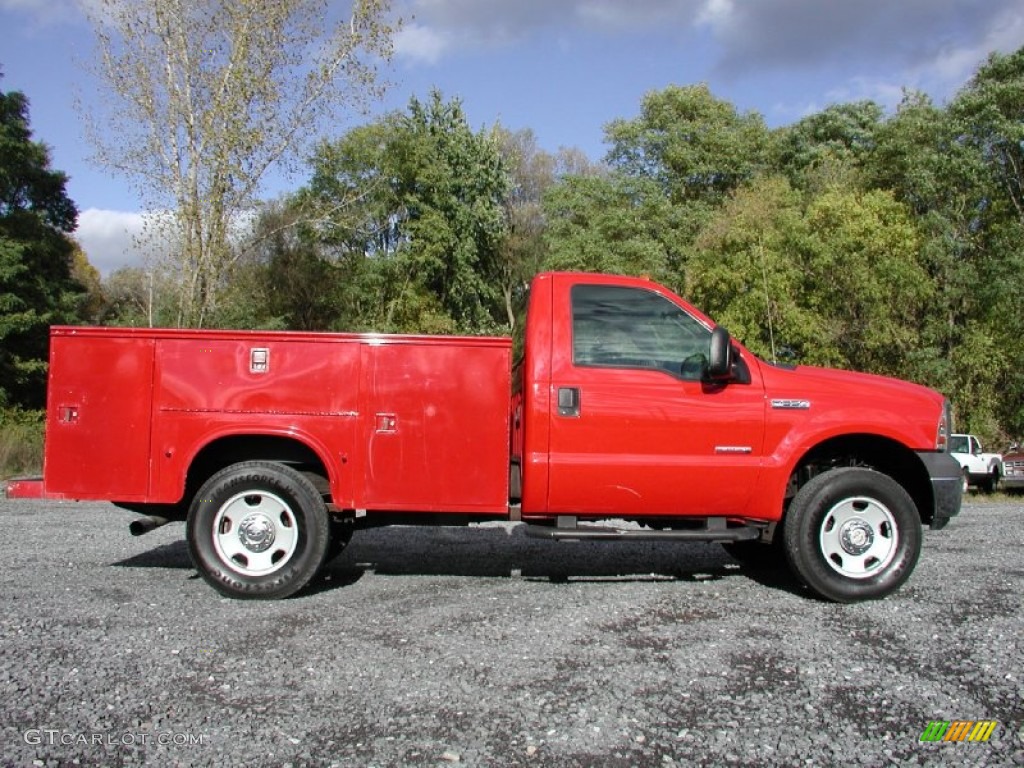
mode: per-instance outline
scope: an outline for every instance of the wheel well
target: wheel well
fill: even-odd
[[[262,435],[240,435],[218,439],[205,446],[194,458],[188,470],[183,501],[186,510],[196,492],[216,472],[238,462],[258,460],[284,463],[308,476],[325,496],[329,496],[329,483],[327,469],[317,453],[300,441],[290,438]]]
[[[894,440],[876,435],[859,434],[836,437],[819,444],[810,450],[800,459],[791,475],[786,495],[787,506],[799,488],[815,476],[831,469],[847,466],[863,467],[876,470],[893,478],[907,491],[917,508],[923,524],[930,523],[933,515],[934,503],[932,487],[926,469],[914,451]]]

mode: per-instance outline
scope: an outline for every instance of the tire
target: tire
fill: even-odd
[[[279,599],[294,594],[307,584],[324,564],[329,544],[329,515],[321,495],[309,480],[287,466],[271,462],[254,461],[232,465],[212,476],[195,497],[188,516],[186,532],[190,554],[201,576],[220,593],[233,598],[254,599]]]
[[[965,495],[968,491],[970,486],[970,475],[969,470],[965,467],[962,471],[962,491]]]
[[[910,496],[895,480],[881,473],[861,468],[840,468],[817,476],[801,488],[788,510],[783,530],[786,555],[796,576],[814,592],[825,599],[843,603],[882,598],[897,590],[909,577],[919,557],[922,539],[920,516]]]
[[[986,479],[982,484],[982,490],[986,493],[993,493],[997,491],[1000,483],[1000,475],[998,467],[992,467],[990,473]]]

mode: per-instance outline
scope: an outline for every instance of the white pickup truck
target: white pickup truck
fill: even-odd
[[[1004,473],[1002,456],[997,453],[985,453],[978,438],[974,435],[962,434],[953,434],[950,438],[950,453],[961,464],[964,481],[964,491],[970,486],[975,486],[986,492],[992,492],[996,490]]]

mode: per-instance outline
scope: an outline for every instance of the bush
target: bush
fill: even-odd
[[[41,475],[43,460],[43,445],[45,418],[45,411],[25,411],[14,409],[1,409],[0,414],[0,478],[7,478],[25,475]]]

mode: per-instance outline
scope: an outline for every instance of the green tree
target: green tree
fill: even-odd
[[[1012,54],[993,53],[964,89],[960,91],[951,106],[951,112],[961,123],[967,142],[978,149],[985,161],[996,187],[991,190],[993,203],[1007,205],[1009,214],[1024,222],[1024,46]]]
[[[347,308],[336,317],[340,327],[389,331],[452,332],[478,333],[495,331],[507,322],[502,286],[503,266],[501,249],[507,229],[506,202],[511,184],[497,132],[471,130],[459,100],[447,101],[436,90],[425,103],[413,97],[407,112],[392,114],[371,125],[355,128],[338,141],[320,144],[313,160],[313,178],[290,202],[299,237],[287,248],[277,247],[275,259],[287,258],[309,278],[345,285],[332,301]]]
[[[819,194],[835,188],[864,188],[863,165],[874,152],[877,145],[876,134],[883,124],[883,109],[871,100],[830,106],[821,112],[810,115],[791,125],[776,130],[773,134],[771,166],[778,172],[784,173],[794,187],[812,194]]]
[[[653,275],[672,285],[683,285],[695,238],[733,191],[757,176],[765,167],[771,137],[761,117],[755,113],[739,114],[734,106],[713,96],[706,86],[674,86],[645,95],[638,118],[612,121],[604,130],[610,147],[606,159],[612,173],[600,178],[567,177],[549,194],[545,207],[549,223],[545,238],[549,251],[546,263],[548,267],[571,268]]]
[[[964,328],[964,343],[972,348],[964,356],[977,379],[969,381],[961,375],[962,386],[973,394],[965,410],[968,423],[979,432],[994,435],[999,427],[1019,436],[1024,430],[1024,318],[1020,310],[1024,269],[1024,253],[1019,245],[1024,239],[1024,46],[1011,54],[993,53],[948,108],[963,146],[974,152],[983,175],[970,226],[981,246],[972,287],[977,297],[977,308]]]
[[[922,317],[920,341],[907,359],[922,380],[949,394],[953,401],[959,425],[994,438],[991,426],[984,426],[982,412],[992,408],[995,384],[992,366],[974,367],[993,345],[980,319],[986,312],[988,282],[983,277],[990,263],[982,217],[989,186],[982,156],[964,140],[963,127],[948,109],[936,107],[922,94],[908,93],[894,115],[876,131],[876,149],[864,162],[868,186],[889,191],[911,211],[920,236],[919,260],[935,290]]]
[[[390,0],[356,0],[348,5],[348,18],[340,20],[324,0],[199,0],[101,0],[91,15],[98,45],[96,69],[107,99],[91,132],[100,162],[135,179],[151,208],[173,211],[150,234],[168,242],[178,283],[177,325],[198,326],[207,324],[241,251],[232,240],[232,229],[252,210],[268,170],[306,152],[318,130],[350,110],[361,110],[381,92],[376,66],[390,57],[393,27],[389,22]]]
[[[607,160],[611,166],[629,176],[650,179],[659,184],[672,202],[678,204],[700,202],[712,204],[722,203],[729,193],[764,168],[769,142],[769,133],[761,116],[755,113],[740,114],[732,104],[715,97],[705,85],[683,87],[671,86],[662,91],[649,93],[643,98],[640,116],[632,120],[615,120],[606,127],[606,139],[611,145]]]
[[[757,354],[767,359],[819,364],[839,363],[842,359],[839,350],[824,337],[824,317],[810,309],[806,300],[808,261],[813,239],[806,217],[802,197],[783,176],[762,176],[740,188],[720,210],[698,237],[694,254],[688,263],[686,289],[687,295]]]
[[[39,408],[45,404],[45,376],[48,353],[48,325],[76,322],[85,289],[71,276],[76,246],[68,235],[76,227],[77,209],[66,193],[66,175],[50,168],[49,152],[44,144],[32,141],[26,97],[18,91],[0,93],[0,404]]]
[[[545,195],[568,176],[592,177],[605,175],[606,167],[592,162],[577,148],[562,148],[554,154],[540,149],[533,131],[528,129],[512,132],[498,128],[497,134],[504,163],[509,170],[511,186],[505,201],[507,232],[500,249],[502,288],[508,328],[515,328],[519,317],[524,313],[530,280],[534,274],[542,269],[547,253],[546,233],[548,221],[544,206]]]
[[[403,205],[404,219],[401,225],[409,241],[401,257],[419,284],[435,297],[460,330],[477,332],[496,329],[504,299],[500,293],[502,270],[500,248],[506,232],[505,201],[509,191],[509,175],[501,155],[497,135],[485,132],[474,133],[470,128],[459,100],[444,102],[439,91],[434,91],[426,104],[413,98],[408,113],[398,121],[400,146],[396,147],[397,175],[397,194]]]
[[[321,257],[310,237],[305,236],[301,222],[302,208],[292,197],[264,207],[256,227],[256,247],[227,292],[223,304],[232,313],[230,317],[222,317],[222,323],[238,327],[283,328],[308,331],[323,330],[346,326],[351,276],[346,273],[347,262],[342,259],[327,259]]]
[[[921,378],[906,363],[920,343],[920,318],[929,310],[934,292],[929,276],[919,261],[920,241],[916,227],[906,208],[886,191],[833,190],[811,201],[806,217],[815,242],[810,247],[804,305],[824,319],[824,342],[840,352],[839,366],[907,378]]]
[[[571,176],[565,178],[546,195],[544,203],[547,225],[544,235],[547,249],[544,265],[546,269],[587,271],[649,276],[668,281],[673,277],[671,266],[678,261],[678,249],[673,240],[674,210],[655,181],[618,174],[587,177]]]
[[[145,268],[126,266],[116,270],[102,280],[102,306],[98,320],[99,324],[123,327],[172,327],[178,312],[174,296],[174,277],[163,267]]]

